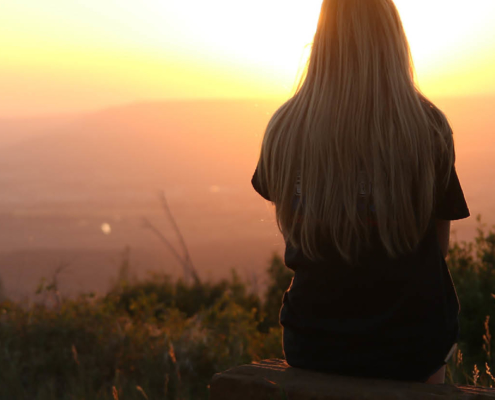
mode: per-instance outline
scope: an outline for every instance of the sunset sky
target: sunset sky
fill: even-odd
[[[241,97],[257,98],[286,97],[291,94],[315,30],[321,0],[252,0],[245,2],[226,0],[14,0],[0,0],[0,118],[30,116],[93,110],[112,105],[155,99]],[[437,96],[495,94],[495,0],[396,0],[412,49],[420,85],[426,95]]]

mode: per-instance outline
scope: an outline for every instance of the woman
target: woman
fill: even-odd
[[[258,165],[252,181],[254,187],[264,198],[275,203],[277,223],[286,241],[285,264],[296,272],[291,285],[284,295],[280,316],[285,357],[291,366],[349,375],[439,383],[444,382],[445,364],[455,348],[459,333],[458,320],[459,304],[445,260],[449,241],[450,221],[468,217],[469,213],[454,165],[454,149],[452,132],[444,114],[421,94],[415,86],[409,48],[399,16],[392,0],[324,0],[305,78],[293,97],[280,107],[267,125]]]

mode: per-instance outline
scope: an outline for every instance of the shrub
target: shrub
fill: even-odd
[[[474,242],[453,242],[449,250],[448,262],[452,278],[455,284],[461,307],[460,319],[461,335],[458,352],[449,364],[449,381],[464,384],[480,384],[488,386],[494,383],[490,370],[495,366],[492,362],[492,340],[491,333],[494,327],[495,309],[495,301],[494,297],[495,287],[495,234],[491,229],[486,233],[486,226],[481,223],[481,217],[477,216],[477,220],[479,225]]]
[[[129,282],[126,271],[121,271],[119,280],[106,296],[97,297],[92,294],[84,294],[75,299],[60,299],[56,284],[40,285],[38,291],[55,299],[53,305],[37,304],[28,307],[5,300],[0,305],[0,398],[11,399],[141,399],[146,398],[193,399],[208,398],[208,383],[214,373],[236,365],[259,359],[281,356],[281,336],[278,322],[264,332],[259,329],[264,320],[263,310],[267,307],[259,296],[250,292],[234,271],[231,279],[214,283],[197,281],[189,285],[180,280],[173,282],[165,275],[153,275],[143,282]],[[280,260],[274,256],[272,262],[280,266]],[[277,295],[273,288],[269,289],[272,297]]]
[[[282,298],[292,279],[292,271],[286,268],[281,258],[274,255],[269,263],[267,292],[263,298],[252,292],[234,271],[230,279],[212,283],[197,280],[190,284],[180,280],[174,282],[166,275],[155,274],[142,281],[129,281],[129,264],[124,262],[118,281],[106,296],[100,297],[86,293],[74,299],[59,298],[56,280],[48,286],[40,285],[39,291],[54,299],[53,304],[34,304],[29,307],[4,299],[0,301],[0,399],[137,399],[154,398],[177,399],[208,399],[208,383],[213,374],[234,366],[265,358],[282,357],[282,331],[278,321]],[[449,361],[447,379],[451,383],[491,386],[494,382],[492,375],[492,335],[495,312],[495,234],[490,230],[487,234],[481,220],[475,242],[452,243],[447,259],[461,305],[461,339],[458,353]]]

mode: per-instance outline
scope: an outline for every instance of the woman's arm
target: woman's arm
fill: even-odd
[[[447,256],[449,247],[450,229],[451,220],[446,220],[436,219],[436,225],[437,235],[442,253],[445,257]]]

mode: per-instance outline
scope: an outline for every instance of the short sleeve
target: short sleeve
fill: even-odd
[[[262,186],[260,180],[258,168],[256,168],[251,181],[253,187],[256,191],[259,194],[266,200],[271,201],[267,192]]]
[[[437,198],[435,206],[435,214],[436,218],[444,220],[457,220],[466,218],[470,216],[470,212],[467,205],[462,188],[461,187],[454,164],[452,165],[449,180],[446,187],[441,185],[442,180],[437,178]]]

